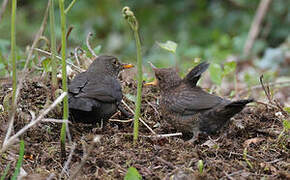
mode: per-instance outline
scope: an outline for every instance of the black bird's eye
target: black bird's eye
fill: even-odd
[[[118,63],[117,59],[113,59],[113,64],[117,65]]]

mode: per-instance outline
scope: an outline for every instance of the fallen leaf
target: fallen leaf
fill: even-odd
[[[255,137],[257,138],[252,138],[245,141],[244,143],[244,147],[249,147],[249,145],[253,143],[254,144],[256,144],[266,139],[262,138]]]

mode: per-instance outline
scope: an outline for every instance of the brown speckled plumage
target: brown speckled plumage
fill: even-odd
[[[157,84],[160,89],[161,93],[160,107],[162,115],[168,122],[185,136],[191,136],[195,137],[200,132],[211,134],[218,132],[229,120],[233,116],[238,113],[244,108],[246,104],[253,101],[253,99],[242,100],[234,101],[232,102],[226,99],[210,94],[206,92],[196,85],[202,73],[208,68],[209,64],[204,62],[198,65],[190,71],[184,79],[180,78],[175,69],[171,68],[164,68],[160,69],[153,67],[158,84]]]

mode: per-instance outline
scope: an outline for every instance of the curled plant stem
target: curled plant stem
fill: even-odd
[[[90,37],[94,36],[93,35],[93,33],[91,32],[89,32],[86,39],[86,43],[87,47],[91,53],[94,57],[95,58],[99,57],[96,55],[89,42]]]
[[[138,80],[137,87],[137,96],[135,112],[134,121],[134,132],[133,143],[134,145],[137,143],[138,137],[139,122],[141,106],[142,94],[142,83],[143,79],[142,74],[142,64],[141,45],[140,38],[138,32],[139,27],[138,22],[134,14],[130,9],[129,7],[124,7],[122,11],[124,17],[127,21],[134,33],[135,41],[136,41],[137,61],[137,82]]]
[[[74,5],[76,1],[77,0],[72,0],[72,1],[69,5],[65,10],[64,13],[67,14]]]

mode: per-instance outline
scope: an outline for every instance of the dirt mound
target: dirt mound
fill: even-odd
[[[70,124],[69,128],[73,143],[67,143],[67,157],[70,153],[70,149],[74,148],[68,168],[68,172],[64,173],[63,177],[73,173],[85,154],[90,153],[78,176],[84,179],[122,179],[130,166],[135,166],[144,179],[168,179],[172,178],[203,179],[260,179],[264,177],[268,179],[289,179],[289,132],[280,136],[283,130],[283,121],[288,116],[277,107],[263,103],[258,103],[246,107],[243,112],[235,116],[230,123],[221,133],[214,136],[201,136],[197,143],[189,143],[178,137],[163,138],[159,137],[152,137],[152,133],[140,123],[140,137],[138,146],[134,147],[132,143],[133,121],[119,122],[115,119],[125,119],[118,112],[112,119],[111,123],[102,129],[80,124]],[[40,177],[47,177],[53,173],[58,178],[63,168],[60,158],[60,132],[61,124],[49,122],[42,122],[25,133],[22,137],[25,142],[25,153],[23,168],[29,175]],[[51,93],[48,83],[31,80],[25,82],[19,101],[14,129],[17,131],[30,121],[33,116],[38,114],[52,102]],[[156,88],[143,88],[142,117],[146,122],[157,134],[174,133],[175,131],[158,112],[158,102],[159,94]],[[1,156],[0,172],[3,172],[9,161],[14,168],[17,160],[18,145],[14,145]],[[124,101],[134,110],[132,98],[135,94],[136,85],[134,80],[126,78],[126,82],[122,82],[124,94]],[[0,113],[0,120],[2,125],[0,129],[2,143],[6,132],[8,121],[8,115],[6,111]],[[47,118],[61,119],[61,105],[48,114]],[[6,96],[12,91],[7,87],[2,86],[0,93],[0,99],[2,105]],[[199,159],[204,163],[202,172],[197,168]],[[95,145],[91,142],[96,135],[100,135],[100,139]],[[13,167],[9,174],[13,172]]]

